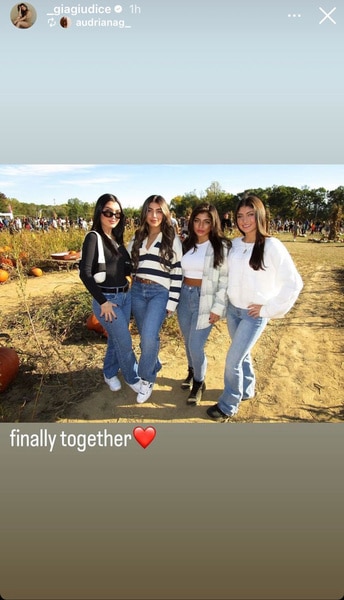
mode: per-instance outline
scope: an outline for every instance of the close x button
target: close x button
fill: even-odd
[[[336,11],[336,7],[334,7],[328,12],[327,12],[321,7],[319,7],[319,10],[323,13],[324,17],[320,20],[319,25],[321,25],[326,21],[328,20],[333,23],[332,24],[336,25],[336,21],[332,17],[331,15]]]

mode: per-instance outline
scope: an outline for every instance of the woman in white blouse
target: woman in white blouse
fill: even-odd
[[[302,280],[285,246],[277,239],[269,236],[267,229],[266,210],[261,200],[255,196],[250,196],[240,201],[235,212],[235,222],[243,237],[234,239],[228,260],[228,286],[227,293],[229,302],[227,310],[227,324],[231,340],[231,344],[227,354],[224,378],[224,390],[216,404],[207,410],[208,416],[217,421],[225,421],[237,413],[241,401],[253,397],[255,392],[255,377],[250,352],[266,326],[269,319],[283,317],[293,306],[303,286]]]
[[[183,275],[183,283],[177,310],[179,324],[184,340],[188,364],[188,374],[180,387],[191,390],[187,399],[187,404],[194,405],[200,403],[205,386],[205,378],[207,363],[204,347],[213,326],[225,313],[226,303],[227,275],[227,256],[230,245],[230,241],[225,238],[221,230],[221,224],[217,210],[213,205],[203,204],[195,207],[189,221],[189,234],[183,245],[184,253],[181,263]]]

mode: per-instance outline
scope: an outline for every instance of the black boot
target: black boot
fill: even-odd
[[[191,389],[191,387],[193,379],[193,369],[192,367],[188,367],[188,374],[186,378],[182,383],[181,386],[182,389]]]
[[[193,379],[193,385],[190,393],[187,399],[187,404],[191,404],[195,405],[199,404],[202,398],[202,393],[206,388],[205,383],[204,381],[198,382]]]

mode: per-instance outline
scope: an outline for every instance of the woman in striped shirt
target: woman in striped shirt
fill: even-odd
[[[151,396],[157,373],[162,368],[158,356],[160,344],[160,330],[166,316],[174,313],[178,303],[182,279],[181,263],[182,251],[182,246],[171,221],[170,212],[166,201],[161,195],[152,195],[144,202],[141,213],[140,224],[133,238],[129,244],[128,250],[131,254],[135,274],[132,287],[132,312],[136,322],[140,336],[141,346],[141,355],[138,368],[138,374],[141,379],[141,387],[136,399],[139,404],[145,402]]]

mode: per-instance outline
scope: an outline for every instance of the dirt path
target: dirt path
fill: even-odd
[[[257,377],[257,392],[254,399],[243,402],[233,422],[338,422],[344,419],[342,377],[344,364],[343,353],[343,292],[344,248],[312,248],[307,243],[288,247],[295,259],[304,281],[304,288],[296,305],[284,319],[271,321],[253,350],[253,355]],[[93,352],[92,348],[75,346],[67,350],[76,358],[79,352],[81,357],[74,375],[75,385],[87,384],[85,398],[70,405],[60,422],[181,422],[212,423],[206,415],[206,407],[216,402],[222,390],[225,359],[229,343],[226,324],[223,320],[213,329],[207,344],[208,369],[206,379],[207,387],[200,406],[188,406],[185,402],[188,392],[181,390],[180,383],[186,374],[185,351],[181,340],[163,337],[160,356],[163,367],[159,375],[150,400],[141,406],[135,402],[135,393],[123,382],[121,391],[112,393],[103,381],[101,370],[105,341],[98,343],[99,357],[96,369],[89,369],[80,362],[88,351]],[[67,291],[74,285],[81,285],[76,269],[71,271],[47,274],[40,278],[29,278],[26,292],[32,297]],[[0,299],[2,310],[12,311],[14,307],[20,307],[16,284],[0,286]],[[139,340],[137,335],[132,335],[135,352],[139,355]],[[39,404],[49,403],[49,388]],[[24,410],[21,414],[21,420],[31,420]]]
[[[340,302],[342,304],[342,291],[338,281],[333,280],[332,269],[318,267],[312,276],[306,279],[304,289],[297,305],[283,323],[274,322],[277,343],[270,368],[259,369],[259,393],[251,405],[250,420],[271,421],[323,421],[344,419],[342,382],[343,366],[343,323],[339,327]],[[264,345],[263,337],[260,345]]]
[[[36,277],[30,276],[25,280],[24,289],[25,295],[28,299],[40,297],[52,294],[58,292],[68,292],[74,284],[82,286],[77,269],[69,270],[54,271],[50,273],[44,273],[42,277]],[[18,280],[14,280],[0,286],[0,305],[2,314],[13,312],[14,309],[19,308],[22,302],[23,294]]]
[[[342,292],[338,283],[331,278],[331,269],[319,268],[306,282],[301,298],[290,314],[283,320],[271,321],[254,349],[253,354],[257,375],[257,393],[253,400],[243,402],[239,412],[233,421],[264,422],[302,422],[339,421],[344,419],[342,377],[344,362],[342,351],[343,344],[342,333],[334,314],[326,309],[330,296],[332,304],[341,301]],[[150,401],[141,406],[135,404],[135,395],[128,387],[117,394],[112,394],[104,388],[93,393],[78,406],[72,420],[123,422],[139,421],[146,422],[209,422],[204,409],[216,401],[222,390],[222,382],[226,353],[229,343],[226,324],[222,322],[212,333],[207,344],[208,367],[207,380],[207,390],[204,394],[201,406],[191,407],[185,404],[187,392],[180,390],[180,379],[186,374],[183,344],[162,348],[161,353],[163,368],[156,384]]]

